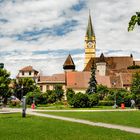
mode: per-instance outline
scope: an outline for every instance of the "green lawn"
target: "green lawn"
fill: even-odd
[[[100,127],[95,127],[82,124],[58,120],[41,117],[31,116],[27,115],[27,117],[25,118],[21,118],[21,114],[0,114],[0,140],[140,140],[140,135],[136,134],[129,133],[117,130],[104,128]]]
[[[128,126],[139,127],[140,129],[140,111],[130,111],[128,112],[40,112],[43,113],[55,115],[60,116],[62,116],[76,118],[80,119],[89,120],[95,122],[102,122],[114,124],[126,125]]]
[[[73,108],[69,106],[61,105],[51,105],[53,104],[45,106],[37,105],[39,106],[35,108],[37,109],[41,109],[48,110],[60,110],[58,109],[63,110],[84,110],[82,109],[87,110],[96,110],[109,109],[113,109],[113,107],[111,106],[98,106],[91,108]],[[28,106],[29,108],[31,107],[29,106]]]

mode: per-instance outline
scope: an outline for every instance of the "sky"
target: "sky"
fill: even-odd
[[[131,17],[135,12],[140,11],[140,0],[0,0],[0,63],[4,63],[6,69],[11,72],[11,77],[15,78],[18,73],[18,70],[22,69],[23,67],[31,65],[43,75],[50,75],[63,72],[63,65],[65,60],[70,53],[73,59],[76,66],[76,70],[81,71],[83,70],[84,62],[84,42],[87,25],[88,24],[89,10],[90,9],[94,30],[96,37],[96,55],[99,56],[102,52],[106,56],[130,56],[131,52],[135,60],[140,60],[140,27],[136,26],[133,32],[127,32],[128,23]]]

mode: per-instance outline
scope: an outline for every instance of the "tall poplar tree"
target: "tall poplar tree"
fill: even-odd
[[[93,62],[91,69],[91,77],[89,82],[89,86],[86,92],[88,94],[93,94],[97,92],[97,87],[96,74],[95,76],[96,72],[95,74],[96,70],[94,63]]]

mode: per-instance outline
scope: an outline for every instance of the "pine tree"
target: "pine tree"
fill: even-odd
[[[89,86],[86,92],[88,94],[93,94],[97,92],[97,83],[95,74],[96,70],[95,65],[94,67],[94,63],[93,62],[91,69],[91,77],[89,82]]]

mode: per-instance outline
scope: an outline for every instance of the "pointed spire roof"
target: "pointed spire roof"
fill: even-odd
[[[94,30],[93,29],[91,17],[90,12],[89,13],[89,17],[87,30],[86,35],[89,39],[92,39],[93,36],[95,36]]]
[[[99,60],[101,62],[105,62],[105,58],[103,53],[101,53]]]
[[[64,61],[63,69],[66,70],[70,69],[75,70],[75,65],[72,58],[70,54],[69,54],[65,62]]]

